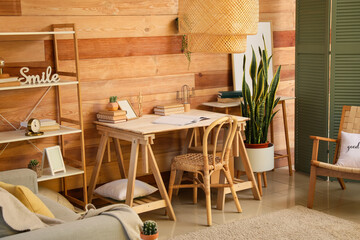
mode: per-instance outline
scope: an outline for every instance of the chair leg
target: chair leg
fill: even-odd
[[[204,175],[204,183],[206,199],[207,218],[208,227],[209,226],[213,225],[212,224],[211,205],[211,199],[210,182],[210,177],[208,172],[205,172]]]
[[[176,169],[172,169],[170,175],[169,185],[168,194],[170,201],[170,203],[172,198],[173,188],[174,184],[176,175]]]
[[[233,181],[231,177],[230,171],[227,169],[223,169],[223,170],[225,174],[225,176],[229,184],[231,185],[230,189],[236,206],[238,212],[242,212],[242,211],[237,195],[233,185]]]
[[[309,189],[308,196],[308,200],[307,207],[309,208],[313,208],[314,196],[315,192],[316,178],[316,166],[311,166],[310,178]]]
[[[175,179],[175,185],[180,185],[182,180],[183,172],[184,171],[178,170],[178,173]],[[179,188],[178,188],[176,189],[175,189],[174,193],[177,197],[179,190]]]
[[[196,204],[197,202],[198,187],[196,185],[193,189],[193,203]],[[198,173],[194,173],[194,179],[196,178],[198,177]],[[198,183],[194,180],[193,183],[193,184],[197,184]]]
[[[346,186],[344,180],[341,178],[337,178],[340,185],[343,190],[347,189],[346,188]]]

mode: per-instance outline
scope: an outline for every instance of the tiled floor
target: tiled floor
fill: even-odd
[[[268,178],[268,187],[263,189],[263,196],[262,201],[254,200],[250,190],[243,191],[238,193],[243,212],[238,214],[230,193],[226,197],[225,211],[220,211],[215,209],[216,195],[213,194],[212,200],[213,206],[212,212],[213,224],[222,224],[228,222],[260,215],[299,205],[306,206],[309,180],[309,176],[305,174],[296,172],[292,177],[288,176],[288,168],[281,168],[267,174]],[[174,210],[177,218],[176,222],[168,220],[164,214],[164,210],[160,210],[142,214],[140,216],[143,220],[152,219],[157,222],[160,234],[160,240],[206,228],[206,211],[204,194],[199,189],[199,201],[197,205],[192,204],[192,191],[187,189],[180,190],[178,197],[174,195],[173,204]],[[346,183],[347,189],[342,191],[337,181],[331,182],[327,182],[319,179],[317,182],[314,205],[314,209],[349,220],[360,223],[360,183]]]

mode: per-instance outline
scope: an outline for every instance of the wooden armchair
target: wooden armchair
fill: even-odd
[[[343,178],[349,179],[360,180],[360,168],[345,167],[336,165],[339,155],[340,150],[341,134],[342,131],[350,133],[360,133],[360,107],[356,106],[344,106],[340,123],[338,135],[337,139],[333,139],[315,136],[310,136],[310,138],[314,140],[313,145],[311,165],[310,180],[308,198],[308,209],[313,207],[316,180],[317,175],[322,176],[336,177],[338,180],[343,191],[346,187]],[[325,163],[317,160],[318,155],[319,141],[324,141],[337,143],[336,144],[335,152],[333,160],[333,164]]]
[[[173,189],[184,188],[196,188],[201,187],[205,192],[206,197],[207,219],[208,226],[212,224],[211,207],[211,196],[210,187],[221,188],[230,187],[238,212],[242,211],[233,185],[233,181],[230,173],[229,164],[229,158],[231,154],[231,150],[234,137],[238,128],[236,117],[228,116],[219,119],[215,121],[208,127],[206,129],[204,133],[202,145],[203,149],[202,153],[191,153],[179,155],[174,158],[171,164],[171,172],[169,184],[169,198],[172,198]],[[182,172],[184,171],[194,173],[193,184],[174,184],[177,171]],[[225,136],[223,141],[221,154],[218,153],[217,148],[218,144],[217,144],[221,129],[225,129]],[[210,177],[214,172],[220,170],[220,182],[218,183],[210,184]],[[209,135],[211,131],[215,129],[212,149],[208,151]],[[225,178],[227,179],[227,183],[225,182]],[[218,201],[218,206],[221,205]]]

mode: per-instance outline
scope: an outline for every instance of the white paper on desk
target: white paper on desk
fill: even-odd
[[[160,117],[154,121],[152,122],[155,124],[168,124],[173,125],[182,126],[190,124],[199,122],[199,121],[208,119],[209,118],[198,116],[194,116],[182,114],[174,114],[172,115]]]

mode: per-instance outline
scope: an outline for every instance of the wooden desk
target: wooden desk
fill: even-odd
[[[120,146],[119,139],[132,142],[131,148],[130,163],[128,174],[127,196],[125,203],[134,209],[138,213],[145,212],[161,208],[166,208],[169,219],[176,220],[174,212],[166,190],[151,146],[154,142],[155,136],[158,133],[180,130],[187,130],[200,127],[207,127],[215,120],[226,115],[224,114],[198,110],[192,110],[184,114],[196,116],[203,116],[210,119],[183,126],[179,126],[163,124],[153,124],[152,122],[161,116],[155,115],[145,115],[137,119],[117,124],[111,124],[96,122],[97,129],[101,135],[100,142],[96,158],[96,164],[92,174],[89,186],[88,197],[90,203],[93,198],[93,193],[96,185],[108,139],[113,138],[121,175],[126,178]],[[141,201],[133,199],[136,172],[138,160],[139,148],[142,149],[143,162],[145,171],[148,172],[148,164],[149,164],[157,184],[162,199],[155,199],[154,197],[146,198],[142,198]],[[237,145],[235,148],[235,154],[240,154],[246,170],[248,181],[241,182],[241,189],[249,189],[251,188],[255,199],[261,199],[248,158],[240,132],[244,127],[247,118],[237,116],[239,123],[239,131],[237,135]],[[225,191],[219,191],[218,198],[218,209],[222,209],[224,205]],[[190,141],[191,134],[189,130],[185,141]],[[184,144],[184,150],[189,145]]]
[[[274,159],[285,158],[285,156],[288,160],[289,175],[291,176],[293,173],[291,155],[288,127],[286,109],[286,101],[289,100],[295,99],[295,97],[280,96],[280,99],[279,104],[281,104],[281,109],[283,113],[283,120],[285,135],[286,144],[286,148],[287,154],[282,155],[280,154],[275,153]],[[221,109],[225,109],[225,113],[228,113],[230,107],[238,107],[240,106],[240,102],[223,103],[215,102],[205,102],[207,103],[202,103],[202,105],[212,107],[215,109],[217,108]],[[271,138],[271,142],[274,143],[274,133],[273,122],[271,122],[270,133]]]

